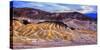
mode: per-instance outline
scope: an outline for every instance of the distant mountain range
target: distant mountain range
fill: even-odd
[[[93,19],[95,18],[92,18],[93,13],[92,15],[90,14],[84,14],[77,12],[66,12],[56,13],[52,13],[41,10],[32,8],[11,8],[11,12],[12,12],[14,17],[22,17],[34,19],[39,19],[52,20],[62,20],[68,18],[74,19],[85,20],[94,20],[97,18]],[[90,17],[91,17],[91,18],[90,19]]]
[[[84,15],[90,16],[88,17],[93,19],[96,20],[97,20],[97,13],[88,13]]]

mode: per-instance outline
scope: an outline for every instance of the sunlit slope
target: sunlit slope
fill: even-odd
[[[53,41],[55,42],[60,41],[64,41],[74,43],[96,43],[96,31],[88,30],[83,30],[79,29],[81,30],[76,29],[74,30],[67,26],[63,24],[60,24],[56,22],[46,22],[34,23],[26,24],[26,25],[21,22],[22,21],[15,21],[17,20],[13,21],[13,30],[10,31],[14,32],[12,34],[14,35],[10,37],[13,38],[13,43],[22,43],[26,42],[30,43],[40,41],[38,42],[44,41],[42,42]]]

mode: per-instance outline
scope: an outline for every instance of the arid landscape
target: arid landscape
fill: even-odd
[[[10,33],[11,31],[10,35],[11,43],[11,48],[17,49],[22,48],[34,48],[49,47],[67,46],[83,45],[94,44],[98,43],[97,42],[97,24],[96,20],[94,20],[83,14],[78,12],[71,12],[55,13],[51,13],[36,9],[30,8],[11,8],[12,17],[11,22]]]
[[[11,1],[10,4],[10,48],[13,49],[24,49],[41,48],[54,47],[71,46],[88,45],[98,44],[97,43],[97,6],[95,5],[80,5],[74,4],[58,3],[49,3],[41,2],[25,1]]]

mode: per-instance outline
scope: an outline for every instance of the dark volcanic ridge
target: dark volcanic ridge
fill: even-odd
[[[53,21],[57,20],[58,21],[68,19],[72,19],[85,20],[93,21],[95,20],[88,17],[90,16],[87,16],[81,13],[77,12],[70,12],[56,13],[52,13],[41,10],[32,8],[11,8],[11,12],[12,12],[14,17],[21,17],[25,18],[34,19],[47,20],[55,20]]]

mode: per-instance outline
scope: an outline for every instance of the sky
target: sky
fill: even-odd
[[[30,8],[34,8],[38,9],[49,12],[53,13],[56,12],[76,12],[74,11],[79,12],[85,14],[89,16],[92,16],[92,18],[97,18],[97,6],[95,5],[83,5],[71,4],[67,4],[63,3],[65,4],[59,3],[54,3],[40,2],[36,2],[30,1],[32,2],[24,1],[13,1],[13,7],[20,8],[26,7]]]

